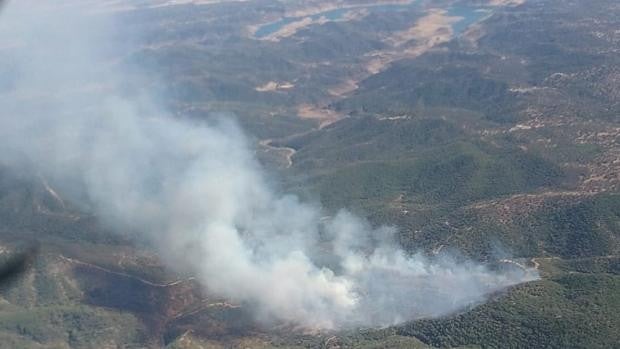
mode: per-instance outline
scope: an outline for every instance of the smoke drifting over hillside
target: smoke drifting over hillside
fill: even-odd
[[[0,77],[0,147],[0,164],[22,171],[36,172],[56,184],[65,194],[84,202],[106,222],[121,231],[134,231],[160,249],[166,261],[193,273],[211,292],[256,307],[258,318],[289,322],[313,328],[338,328],[356,326],[384,326],[416,318],[443,315],[484,299],[487,294],[536,277],[535,273],[521,270],[494,272],[477,263],[454,262],[448,257],[430,259],[420,254],[408,255],[393,242],[394,229],[384,227],[375,229],[362,219],[344,211],[329,220],[321,220],[321,208],[298,201],[296,196],[280,194],[270,188],[242,131],[232,122],[223,120],[213,123],[183,121],[170,116],[148,97],[148,93],[134,89],[125,79],[139,75],[114,61],[122,58],[128,53],[110,51],[114,40],[109,34],[112,26],[100,16],[90,16],[64,8],[58,11],[25,1],[10,3],[0,18],[0,47],[3,64]]]

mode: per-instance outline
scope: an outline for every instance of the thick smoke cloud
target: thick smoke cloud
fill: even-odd
[[[17,170],[35,173],[54,183],[64,195],[78,199],[104,221],[118,230],[135,232],[158,248],[167,262],[195,275],[212,293],[253,306],[259,318],[293,323],[312,328],[338,328],[356,326],[384,326],[416,318],[444,315],[481,301],[490,293],[536,277],[535,272],[519,270],[496,272],[473,262],[456,262],[445,256],[429,258],[420,254],[408,255],[392,241],[395,229],[384,227],[374,229],[366,221],[344,211],[325,221],[319,207],[301,202],[296,196],[279,194],[270,187],[243,133],[234,123],[224,120],[209,123],[184,121],[171,117],[143,91],[130,86],[126,76],[137,76],[136,71],[128,71],[117,62],[128,52],[114,52],[110,21],[99,15],[87,15],[68,6],[58,10],[29,1],[10,3],[0,18],[0,47],[3,67],[0,71],[0,164]]]

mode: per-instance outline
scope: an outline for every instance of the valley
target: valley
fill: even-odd
[[[156,247],[99,220],[92,206],[69,200],[72,191],[37,173],[20,173],[0,164],[0,260],[6,260],[34,241],[41,246],[35,261],[21,277],[0,285],[0,348],[527,348],[614,348],[620,341],[620,48],[620,6],[616,1],[546,0],[288,1],[91,1],[93,16],[112,16],[121,23],[119,54],[96,69],[115,71],[126,65],[148,74],[148,82],[128,73],[124,93],[137,96],[146,85],[170,114],[194,123],[234,118],[249,137],[249,146],[277,192],[293,193],[303,200],[321,203],[325,217],[334,217],[343,207],[377,225],[397,226],[397,243],[409,253],[441,256],[447,252],[482,263],[493,271],[514,266],[536,268],[541,278],[494,293],[486,303],[473,303],[449,316],[408,321],[383,328],[313,330],[286,323],[256,321],[254,305],[215,295],[182,266],[165,260]],[[0,55],[0,98],[12,88],[11,79],[18,79],[8,55]],[[64,93],[85,104],[101,89],[69,89]],[[10,52],[12,46],[0,43],[0,51]],[[103,90],[115,87],[113,82],[102,82]],[[84,6],[67,0],[67,6]]]

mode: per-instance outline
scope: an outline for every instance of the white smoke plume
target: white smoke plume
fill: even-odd
[[[512,285],[537,278],[535,272],[519,270],[496,272],[474,262],[456,262],[447,257],[429,258],[420,254],[408,255],[393,242],[394,229],[385,227],[374,229],[364,220],[344,211],[327,220],[321,220],[322,213],[319,207],[301,202],[297,197],[278,193],[270,187],[242,131],[233,123],[225,120],[210,123],[181,120],[170,116],[148,97],[148,91],[137,92],[125,84],[128,75],[135,77],[114,60],[127,52],[109,52],[114,40],[109,34],[111,26],[103,16],[85,14],[82,10],[23,0],[11,3],[0,16],[0,55],[3,67],[0,71],[0,164],[18,170],[37,173],[51,180],[67,193],[81,193],[96,214],[119,231],[134,231],[159,249],[165,260],[195,274],[210,292],[255,307],[258,318],[294,323],[306,327],[330,329],[357,326],[385,326],[413,319],[448,314],[470,304],[483,301],[488,294]]]

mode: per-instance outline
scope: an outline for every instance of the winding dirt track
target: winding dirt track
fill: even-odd
[[[162,288],[175,286],[185,282],[189,282],[195,279],[192,277],[182,279],[167,283],[157,283],[129,274],[112,270],[90,263],[67,257],[63,255],[58,256],[63,260],[68,262],[72,264],[82,265],[91,268],[99,270],[107,273],[124,277],[132,279],[140,282],[146,285],[154,287]]]
[[[259,142],[259,146],[260,145],[270,150],[271,150],[275,151],[279,153],[284,152],[284,158],[286,162],[285,168],[289,168],[293,165],[293,161],[292,158],[295,154],[297,152],[295,149],[288,147],[277,147],[270,144],[273,142],[273,139],[265,139],[267,140],[262,140]]]

